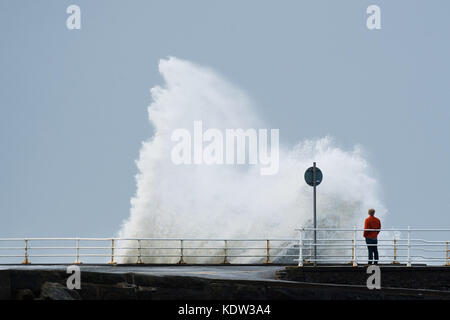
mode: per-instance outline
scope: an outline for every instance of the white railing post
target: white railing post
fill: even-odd
[[[450,256],[449,251],[450,253],[449,248],[449,241],[447,241],[446,244],[446,266],[450,266]]]
[[[142,258],[141,247],[141,241],[140,239],[136,240],[138,241],[138,257],[136,263],[137,264],[143,264]]]
[[[398,260],[397,259],[397,235],[394,235],[394,239],[393,242],[394,244],[393,249],[394,251],[393,256],[393,260],[392,264],[399,264]]]
[[[28,258],[28,239],[24,239],[25,243],[24,254],[24,262],[23,260],[22,264],[30,264],[30,262]]]
[[[77,237],[76,242],[76,255],[74,264],[81,264],[81,262],[79,260],[79,240]]]
[[[228,245],[228,241],[226,240],[224,240],[224,259],[223,264],[229,264],[229,261],[227,259]]]
[[[299,241],[299,252],[298,265],[299,267],[303,267],[303,238],[302,240],[303,227],[300,227],[299,232],[300,232]]]
[[[185,264],[183,257],[184,255],[184,243],[182,239],[180,241],[180,259],[178,263],[179,264]]]
[[[411,229],[409,225],[408,227],[408,239],[407,243],[408,245],[407,254],[408,256],[407,267],[411,267]]]
[[[357,230],[355,225],[354,228],[353,234],[352,247],[352,266],[355,267],[357,266],[357,258],[356,247],[357,249],[356,242],[356,236]]]
[[[116,262],[114,260],[114,239],[111,239],[111,259],[109,263],[110,264],[116,264]]]
[[[266,240],[266,259],[265,264],[269,264],[271,263],[270,258],[270,240]]]

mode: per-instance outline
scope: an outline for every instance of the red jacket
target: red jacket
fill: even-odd
[[[365,222],[364,229],[381,229],[381,223],[379,219],[373,216],[369,216],[369,217],[365,219]],[[379,231],[364,231],[363,236],[366,238],[377,239],[377,238]]]

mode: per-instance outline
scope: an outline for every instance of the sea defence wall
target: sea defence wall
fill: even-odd
[[[291,300],[297,299],[302,300],[319,299],[323,300],[338,299],[388,299],[392,300],[407,299],[443,299],[450,300],[450,293],[448,289],[448,277],[442,278],[445,283],[436,285],[447,290],[431,290],[396,288],[388,288],[384,287],[380,290],[368,290],[364,283],[367,276],[362,269],[348,268],[335,269],[336,274],[332,277],[330,272],[316,272],[311,269],[291,267],[277,275],[281,278],[295,278],[299,280],[311,279],[319,283],[309,283],[293,281],[273,280],[236,280],[216,279],[185,276],[158,276],[131,272],[125,273],[83,272],[80,290],[69,290],[66,286],[67,273],[61,270],[32,270],[20,269],[0,270],[0,299],[21,300],[30,300],[34,299],[67,300],[73,299],[80,300],[116,299],[151,300]],[[326,278],[331,279],[337,279],[342,282],[344,277],[348,281],[359,285],[323,283]],[[438,280],[431,272],[418,269],[417,278],[426,274],[429,279]],[[449,275],[447,270],[438,277]],[[416,277],[413,272],[408,275]],[[359,282],[358,277],[362,280],[363,285]]]
[[[394,265],[386,266],[380,265],[381,287],[401,288],[424,289],[446,291],[450,292],[450,266],[416,266],[408,267],[399,265],[399,266]],[[277,275],[279,279],[302,282],[313,283],[328,283],[350,285],[365,285],[370,274],[367,274],[367,266],[359,266],[355,267],[351,266],[311,266],[297,267],[289,266],[283,270],[279,271]]]

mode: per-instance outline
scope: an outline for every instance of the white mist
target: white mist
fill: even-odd
[[[184,60],[171,57],[160,61],[159,70],[165,82],[164,87],[157,86],[151,89],[153,101],[148,109],[150,121],[155,129],[154,136],[143,143],[137,163],[139,172],[136,176],[137,187],[136,194],[131,200],[130,216],[122,225],[119,236],[126,238],[144,237],[153,238],[215,238],[298,237],[294,229],[302,225],[310,225],[312,216],[312,189],[304,183],[303,173],[315,160],[324,174],[323,182],[318,188],[318,226],[347,227],[362,226],[370,207],[377,208],[377,216],[382,216],[386,213],[378,195],[378,182],[371,176],[369,165],[358,146],[349,151],[340,150],[329,136],[316,141],[302,140],[293,148],[283,147],[283,132],[280,128],[279,172],[275,175],[260,176],[260,167],[252,165],[175,165],[171,160],[171,150],[174,144],[171,140],[171,133],[178,128],[192,128],[194,121],[201,120],[204,126],[225,130],[231,128],[271,128],[258,117],[257,110],[244,92],[229,83],[213,71]],[[143,260],[147,262],[172,262],[177,259],[154,258]],[[121,262],[136,262],[135,257]]]

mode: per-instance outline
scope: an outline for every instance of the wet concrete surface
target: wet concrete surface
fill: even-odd
[[[184,300],[233,299],[237,300],[246,299],[290,299],[301,300],[318,299],[322,300],[345,299],[392,299],[396,300],[411,299],[450,299],[450,293],[447,285],[449,280],[448,267],[433,268],[425,267],[382,267],[381,290],[369,290],[366,286],[367,275],[365,267],[337,266],[299,267],[279,265],[102,265],[80,264],[82,289],[78,291],[76,296],[66,288],[67,275],[66,270],[69,264],[41,265],[32,265],[0,265],[0,299],[47,299],[58,300],[68,298],[92,300],[105,299],[169,300],[174,299]]]
[[[160,276],[186,276],[206,278],[210,279],[249,280],[272,280],[276,281],[275,276],[277,271],[285,269],[285,266],[263,265],[171,265],[84,265],[79,265],[81,272],[85,271],[105,273],[131,273]],[[0,265],[0,270],[65,270],[69,264],[65,265],[22,265]]]

